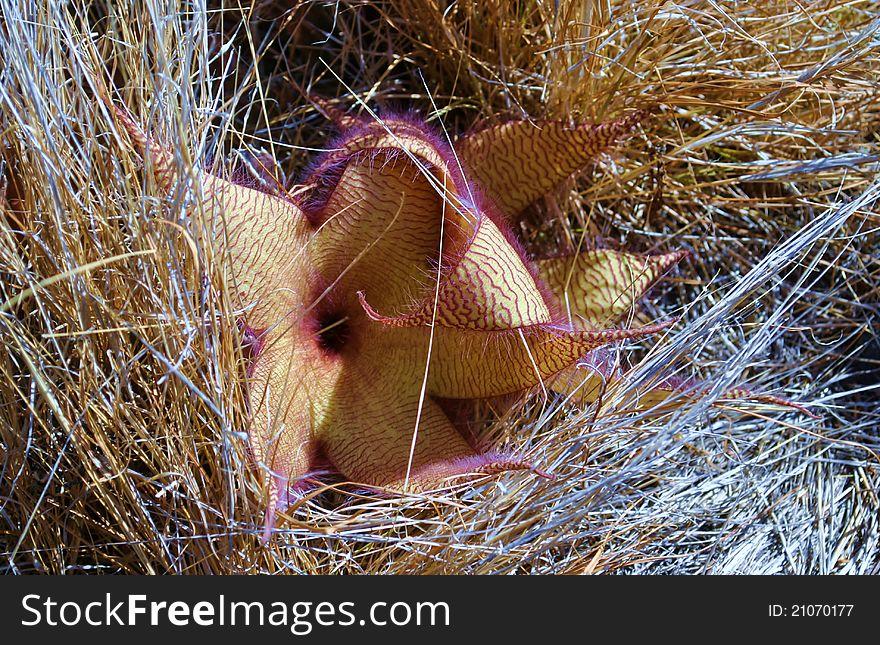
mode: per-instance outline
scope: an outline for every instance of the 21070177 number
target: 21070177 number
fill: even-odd
[[[850,604],[795,604],[787,606],[776,604],[772,604],[768,606],[768,615],[772,617],[838,617],[836,616],[846,617],[851,616],[853,611],[854,605]]]

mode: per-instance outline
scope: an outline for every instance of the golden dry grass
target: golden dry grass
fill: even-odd
[[[173,0],[66,4],[0,0],[0,161],[3,165],[0,316],[0,550],[7,572],[276,573],[445,572],[869,572],[879,570],[880,281],[878,198],[880,28],[873,0],[740,2],[587,0],[456,3],[408,0],[203,5]],[[264,494],[247,454],[244,380],[224,259],[212,253],[213,225],[188,208],[198,185],[166,199],[118,141],[113,122],[96,97],[98,78],[158,137],[176,148],[180,168],[232,166],[244,151],[270,153],[293,182],[328,139],[329,129],[305,94],[339,97],[341,106],[415,109],[457,134],[484,119],[511,116],[604,119],[634,106],[655,110],[634,138],[524,217],[519,229],[533,248],[556,249],[586,243],[654,249],[688,248],[693,256],[646,302],[646,315],[680,315],[683,321],[665,338],[622,353],[643,382],[662,375],[670,363],[708,379],[714,390],[678,413],[627,414],[634,390],[608,392],[603,415],[534,394],[498,416],[485,409],[487,443],[511,447],[560,475],[553,483],[519,472],[437,496],[374,497],[322,489],[290,511],[282,532],[267,549],[258,542]],[[726,385],[741,384],[814,403],[822,418],[744,403],[730,409],[709,407]]]

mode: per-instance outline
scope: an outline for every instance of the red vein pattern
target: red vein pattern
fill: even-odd
[[[559,294],[564,302],[572,324],[581,329],[594,329],[615,322],[634,308],[638,300],[658,279],[687,254],[681,251],[657,255],[641,255],[605,249],[583,252],[575,256],[546,259],[536,262],[541,277],[554,293]]]
[[[633,126],[645,117],[645,112],[636,112],[624,118],[602,123],[571,126],[561,122],[512,121],[485,128],[464,136],[455,144],[458,155],[477,183],[504,213],[514,216],[576,171],[584,167],[613,144],[619,141],[632,130]]]

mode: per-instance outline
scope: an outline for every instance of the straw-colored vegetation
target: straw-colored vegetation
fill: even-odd
[[[730,2],[605,0],[442,2],[435,0],[214,3],[143,0],[127,3],[0,0],[0,164],[4,165],[0,222],[0,566],[11,572],[410,572],[877,572],[880,565],[880,340],[880,219],[875,208],[880,137],[880,33],[875,0]],[[158,139],[174,147],[180,169],[244,167],[254,154],[268,153],[291,191],[331,130],[307,96],[340,97],[340,107],[415,110],[456,134],[484,119],[523,116],[599,120],[639,107],[653,111],[634,137],[529,212],[518,225],[531,247],[550,251],[590,244],[646,250],[689,249],[692,256],[650,294],[643,316],[682,318],[666,337],[619,350],[643,383],[667,375],[671,366],[707,380],[712,390],[678,411],[630,413],[634,389],[608,391],[601,415],[534,392],[509,409],[479,409],[486,445],[511,448],[559,476],[553,482],[519,471],[435,496],[375,496],[329,485],[290,510],[268,548],[259,543],[265,491],[247,453],[245,380],[225,259],[214,252],[212,216],[191,207],[198,184],[165,196],[128,149],[96,93],[104,83]],[[822,418],[747,402],[712,407],[716,396],[734,384],[807,402]]]

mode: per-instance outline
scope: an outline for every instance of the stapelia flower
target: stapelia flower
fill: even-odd
[[[306,176],[307,197],[297,202],[283,194],[271,194],[206,174],[201,175],[203,208],[219,212],[223,223],[217,243],[230,258],[244,343],[249,355],[250,446],[255,460],[267,472],[268,503],[264,540],[270,536],[276,509],[318,464],[327,462],[349,481],[377,488],[424,490],[442,487],[460,475],[534,467],[509,455],[478,452],[453,425],[438,402],[445,399],[477,399],[517,393],[540,385],[571,390],[575,366],[609,343],[648,335],[667,327],[669,322],[628,329],[610,327],[682,253],[645,256],[603,250],[532,262],[513,235],[508,220],[628,132],[639,115],[606,123],[571,127],[561,123],[509,122],[467,134],[453,148],[413,119],[364,120],[335,115],[346,131]],[[124,110],[114,112],[148,162],[164,190],[176,184],[172,152],[148,139]],[[584,388],[580,377],[582,402],[594,399],[596,382]]]

